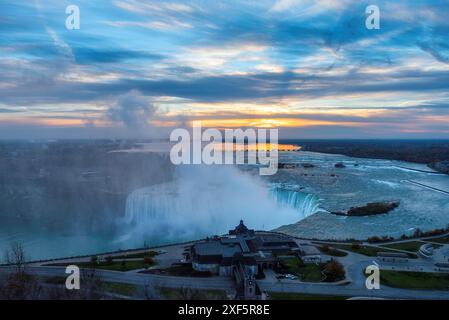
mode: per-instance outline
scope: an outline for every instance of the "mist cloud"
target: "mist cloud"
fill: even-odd
[[[109,119],[115,122],[123,123],[126,127],[138,129],[149,127],[149,120],[156,114],[156,108],[149,99],[136,90],[132,90],[116,98],[116,102],[112,104],[108,111],[108,115]]]

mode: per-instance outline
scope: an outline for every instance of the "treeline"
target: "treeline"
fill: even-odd
[[[309,151],[336,154],[343,154],[349,156],[363,158],[372,158],[403,161],[427,164],[440,171],[443,167],[434,164],[447,161],[445,167],[449,171],[449,140],[326,140],[290,140],[287,142],[297,144],[301,146],[303,151]]]

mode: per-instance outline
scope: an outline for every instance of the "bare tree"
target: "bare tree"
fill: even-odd
[[[10,244],[10,248],[6,250],[5,255],[5,260],[7,264],[13,267],[14,267],[16,273],[21,275],[25,274],[26,270],[26,263],[27,261],[25,251],[22,244],[19,242],[15,242]]]
[[[199,300],[201,297],[201,293],[199,290],[187,287],[180,287],[176,292],[177,298],[180,300],[187,300],[185,301],[194,300]]]
[[[79,291],[79,298],[85,300],[93,300],[104,299],[106,296],[106,290],[105,283],[96,269],[82,269],[81,274],[81,287]]]
[[[156,281],[154,281],[146,280],[143,288],[144,290],[144,295],[145,299],[150,300],[157,300],[161,299],[160,291],[159,290]]]
[[[12,272],[8,274],[8,275],[1,285],[0,296],[3,299],[17,300],[34,299],[39,299],[41,296],[42,288],[36,278],[32,275],[26,272],[26,263],[27,263],[25,251],[21,243],[15,242],[10,245],[10,248],[5,251],[5,260],[8,265],[12,267]]]

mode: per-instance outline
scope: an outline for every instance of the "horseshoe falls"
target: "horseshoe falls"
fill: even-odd
[[[262,186],[255,184],[251,181],[249,185],[237,184],[233,189],[233,183],[197,186],[188,188],[178,181],[136,190],[129,195],[126,202],[126,212],[122,221],[125,225],[132,226],[135,234],[146,233],[166,239],[187,239],[215,234],[225,233],[241,218],[258,229],[271,230],[283,225],[297,222],[319,211],[319,198],[313,195],[292,190]]]
[[[299,213],[303,218],[305,218],[319,211],[320,211],[319,204],[319,198],[313,194],[309,194],[304,192],[285,189],[279,187],[275,187],[271,189],[271,194],[274,199],[278,205],[285,208],[289,208],[293,209]]]

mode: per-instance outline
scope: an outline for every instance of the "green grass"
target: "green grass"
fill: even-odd
[[[135,285],[122,283],[112,282],[105,282],[105,289],[109,292],[122,295],[131,296],[137,291],[137,287]]]
[[[345,300],[349,298],[350,297],[344,296],[321,295],[311,294],[295,293],[275,292],[270,292],[269,294],[273,300]]]
[[[167,268],[161,269],[154,269],[142,271],[140,272],[145,273],[156,274],[170,276],[193,277],[209,277],[213,274],[207,271],[200,271],[194,270],[190,264],[173,264],[172,266]]]
[[[381,270],[380,272],[381,284],[388,286],[397,288],[412,289],[435,290],[449,290],[449,274],[435,273],[415,272],[405,271]]]
[[[82,263],[78,263],[78,266],[81,267],[91,268],[104,270],[121,271],[128,271],[137,269],[141,269],[145,267],[143,260],[139,260],[137,261],[125,261],[124,265],[121,261],[113,261],[109,263],[107,262],[99,262],[96,264],[90,263],[92,262]]]
[[[324,254],[331,256],[338,257],[342,257],[347,256],[347,253],[343,251],[336,249],[331,246],[329,246],[326,248],[322,246],[319,246],[318,249]]]
[[[158,255],[159,254],[155,251],[145,251],[147,252],[135,253],[125,254],[118,256],[110,256],[114,259],[127,259],[142,258],[142,259],[147,256],[152,258]]]
[[[49,264],[46,266],[66,266],[70,264],[74,264],[82,268],[88,268],[104,270],[119,271],[127,271],[139,269],[143,269],[145,266],[143,260],[138,260],[136,261],[125,261],[124,265],[121,261],[103,262],[99,262],[95,264],[91,262],[85,262],[65,263],[61,263]]]
[[[401,250],[413,252],[417,252],[422,245],[426,243],[418,241],[417,241],[410,241],[408,242],[398,243],[383,245],[381,246],[384,247]]]
[[[137,286],[130,284],[121,283],[113,282],[104,282],[104,286],[106,291],[113,293],[124,295],[132,296],[136,291],[137,290]],[[63,285],[65,284],[66,278],[64,277],[55,276],[53,277],[40,277],[40,279],[44,282],[48,284]]]
[[[333,247],[349,251],[368,256],[372,257],[376,257],[379,252],[390,252],[394,253],[398,251],[390,250],[387,248],[380,248],[362,245],[357,245],[359,246],[355,247],[349,244],[348,245],[344,244],[334,244]],[[408,256],[412,259],[416,259],[418,255],[409,252]]]
[[[449,235],[445,236],[439,238],[427,239],[427,241],[434,242],[438,243],[447,244],[449,243]]]
[[[283,270],[288,273],[293,274],[299,277],[301,281],[308,282],[319,282],[323,280],[323,276],[321,272],[323,267],[320,263],[319,265],[313,264],[302,264],[300,260],[296,257],[292,259],[285,259],[281,261],[281,262],[285,269]]]
[[[158,289],[160,293],[164,299],[173,300],[226,300],[227,298],[226,293],[221,290],[202,290],[190,289],[168,288],[163,287]]]

